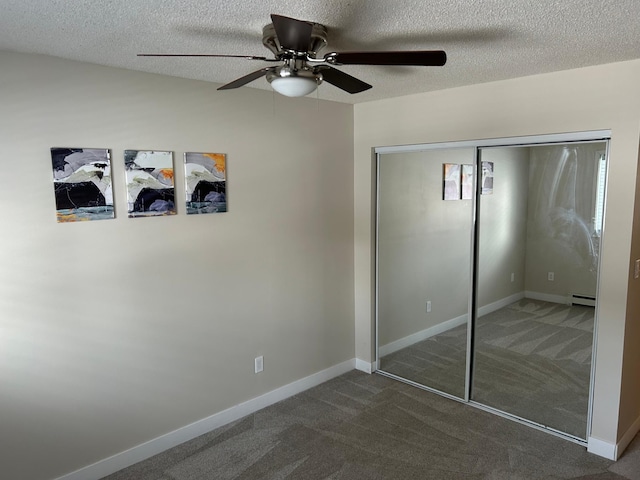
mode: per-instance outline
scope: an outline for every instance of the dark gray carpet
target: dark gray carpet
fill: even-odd
[[[478,402],[575,436],[586,440],[586,428],[594,318],[594,307],[571,306],[528,299],[524,299],[478,319],[476,331],[473,384],[471,398]],[[463,398],[464,387],[467,335],[466,326],[461,326],[413,345],[381,359],[381,369],[399,376]]]
[[[495,480],[542,479],[546,480],[569,479],[640,480],[640,439],[636,439],[626,454],[615,463],[587,453],[585,449],[575,444],[471,407],[381,376],[352,371],[344,375],[110,476],[106,480],[274,480],[281,479],[336,480],[491,479]]]

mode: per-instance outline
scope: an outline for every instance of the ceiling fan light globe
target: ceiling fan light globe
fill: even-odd
[[[292,97],[302,97],[307,95],[316,90],[318,83],[316,79],[308,77],[296,76],[289,76],[285,77],[279,77],[271,80],[271,85],[275,91],[285,96]]]

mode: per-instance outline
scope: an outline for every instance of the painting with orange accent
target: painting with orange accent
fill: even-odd
[[[227,211],[226,170],[226,155],[219,153],[206,153],[186,152],[185,157],[185,164],[186,202],[187,214],[195,214],[218,213]]]
[[[59,223],[64,223],[115,218],[114,212],[110,168],[110,153],[107,149],[67,148],[51,148],[51,152],[56,208],[56,218]]]
[[[176,215],[174,183],[173,152],[167,151],[139,150],[126,150],[124,155],[128,202],[128,214],[129,218],[140,217],[172,215]]]
[[[204,156],[211,159],[214,163],[214,168],[220,173],[224,174],[226,166],[226,155],[218,153],[203,153]]]

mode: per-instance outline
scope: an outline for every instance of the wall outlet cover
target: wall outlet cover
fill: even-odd
[[[264,367],[263,356],[260,356],[255,358],[255,373],[259,373],[262,372]]]

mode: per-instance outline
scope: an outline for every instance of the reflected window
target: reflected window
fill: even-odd
[[[600,236],[602,231],[604,207],[605,193],[606,169],[606,155],[604,151],[597,152],[597,164],[596,187],[596,197],[594,217],[594,231],[595,235]]]

